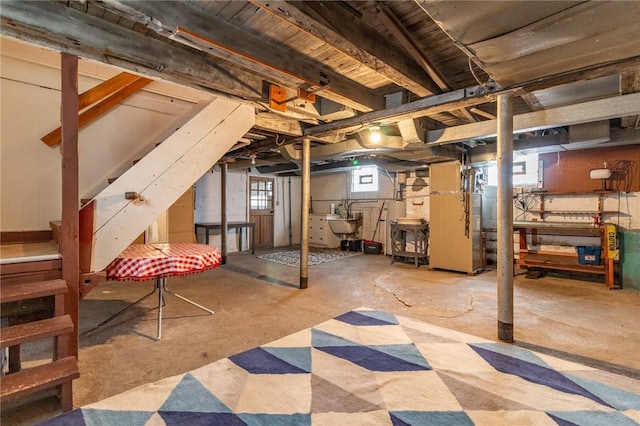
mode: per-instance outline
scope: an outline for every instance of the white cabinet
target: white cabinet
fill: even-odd
[[[309,215],[309,246],[329,248],[335,248],[340,246],[340,240],[332,231],[327,220],[327,215]]]

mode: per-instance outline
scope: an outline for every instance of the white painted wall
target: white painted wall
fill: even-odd
[[[251,175],[274,178],[274,247],[289,246],[289,226],[291,222],[292,244],[300,244],[301,179],[297,177],[282,177],[250,173],[246,170],[229,170],[227,174],[227,220],[231,222],[236,221],[243,222],[248,221],[249,216],[248,201],[248,182]],[[195,223],[220,222],[221,218],[220,202],[221,196],[220,170],[217,165],[212,171],[202,176],[196,184],[196,200]],[[238,240],[235,234],[236,230],[230,230],[228,236],[228,252],[238,252]],[[219,232],[212,232],[210,236],[210,244],[220,246],[221,242]],[[243,236],[243,247],[248,247],[248,235]],[[198,237],[198,242],[204,242],[204,235],[201,231]]]
[[[616,224],[620,230],[640,229],[640,192],[609,194],[604,201],[603,210],[608,211],[619,211],[621,214],[609,214],[604,216],[604,223]],[[586,212],[598,210],[598,194],[575,194],[577,195],[545,196],[545,210]],[[593,238],[565,236],[554,236],[544,235],[537,238],[541,242],[540,250],[558,252],[575,253],[575,245],[597,245],[597,240]],[[497,187],[487,186],[483,195],[483,229],[497,229]],[[545,221],[551,222],[576,222],[593,223],[593,219],[587,214],[558,215],[546,214]],[[540,220],[540,214],[531,212],[524,212],[514,207],[514,220],[523,221]],[[488,259],[495,263],[496,238],[495,231],[490,231],[487,236]],[[534,202],[528,206],[530,210],[539,210],[539,197],[533,197]],[[518,254],[519,248],[518,233],[514,233],[514,253]]]
[[[407,177],[405,194],[407,210],[407,217],[416,218],[422,218],[429,222],[430,212],[430,194],[429,177],[416,177],[414,172],[410,177]]]
[[[49,147],[39,139],[60,125],[60,53],[0,36],[0,129],[0,228],[4,231],[49,229],[49,222],[61,219],[61,159],[59,146]],[[212,98],[208,94],[162,81],[154,81],[120,105],[79,131],[79,158],[80,198],[90,198],[106,186],[108,178],[116,177],[129,167],[133,161],[153,149],[155,139],[170,123],[190,109],[198,101]],[[79,60],[79,89],[80,93],[119,73],[119,69],[86,60]]]
[[[363,219],[358,238],[367,240],[372,239],[375,230],[377,241],[383,241],[384,225],[381,221],[376,231],[376,224],[380,215],[380,211],[383,206],[383,202],[388,202],[394,198],[394,185],[393,176],[379,169],[378,176],[379,188],[377,192],[351,192],[351,175],[350,171],[342,172],[312,175],[310,187],[312,202],[312,209],[314,214],[330,214],[331,203],[338,205],[346,201],[351,202],[351,212],[362,214]],[[344,213],[344,206],[340,206],[340,212]]]

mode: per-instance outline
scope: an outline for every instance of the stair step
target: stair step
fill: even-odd
[[[67,357],[50,363],[12,373],[0,378],[0,401],[5,401],[21,397],[21,396],[65,383],[70,381],[79,377],[79,372],[76,357]]]
[[[59,294],[63,294],[67,292],[67,285],[65,281],[60,279],[55,280],[44,281],[25,283],[3,283],[0,289],[0,303],[5,303],[48,296]]]
[[[69,333],[73,331],[73,323],[70,315],[66,315],[40,320],[3,328],[0,337],[0,347],[5,348],[50,337],[58,336]]]

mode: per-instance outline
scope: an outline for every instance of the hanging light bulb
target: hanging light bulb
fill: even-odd
[[[374,125],[369,128],[369,138],[370,142],[375,143],[381,142],[380,141],[381,137],[380,128],[379,126]]]
[[[254,165],[256,164],[256,156],[257,155],[253,154],[250,156],[251,160],[251,164]]]

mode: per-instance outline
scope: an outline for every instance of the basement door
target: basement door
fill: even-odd
[[[274,239],[273,197],[274,179],[250,176],[249,204],[250,208],[249,216],[250,222],[256,223],[255,238],[255,248],[272,248]]]

